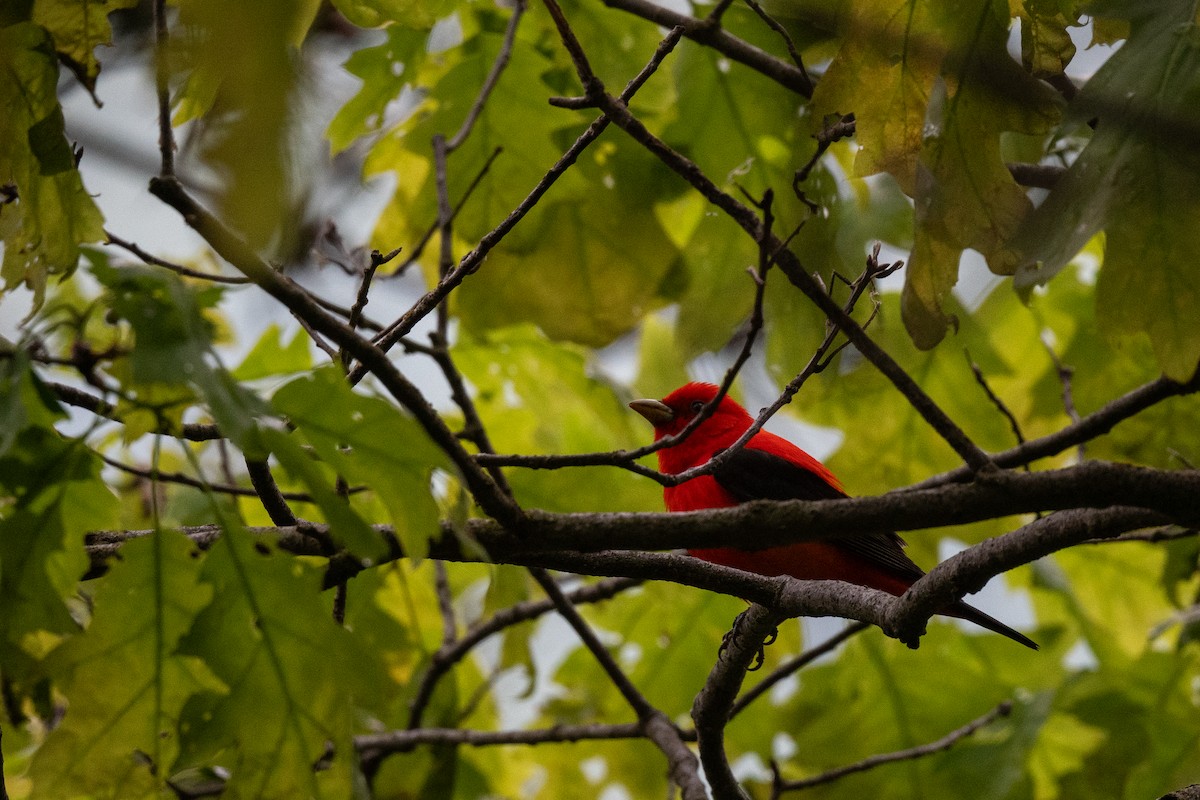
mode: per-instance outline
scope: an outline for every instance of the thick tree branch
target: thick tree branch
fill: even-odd
[[[966,594],[976,592],[995,575],[1070,546],[1090,540],[1114,538],[1128,531],[1163,524],[1163,515],[1140,508],[1112,507],[1103,509],[1075,509],[1059,512],[1036,520],[1016,531],[982,542],[940,563],[908,590],[889,611],[884,629],[903,641],[911,641],[923,630],[925,622],[932,613]]]
[[[724,730],[732,714],[732,708],[745,675],[760,651],[766,638],[772,634],[784,618],[777,612],[759,605],[753,605],[739,616],[706,681],[694,700],[692,712],[699,744],[700,759],[715,798],[744,798],[745,796],[732,773],[724,747]]]
[[[1140,508],[1165,521],[1193,528],[1200,511],[1194,501],[1200,494],[1200,473],[1185,470],[1167,471],[1103,462],[1091,462],[1063,469],[1031,473],[1000,473],[981,481],[871,496],[821,501],[755,502],[728,508],[679,513],[585,513],[561,514],[527,510],[518,535],[489,519],[468,520],[466,532],[496,560],[526,563],[533,554],[545,557],[557,553],[585,554],[616,550],[637,551],[719,546],[730,541],[734,531],[745,542],[745,531],[754,531],[754,544],[763,547],[857,534],[863,530],[907,531],[962,524],[1039,511],[1103,509],[1120,506]],[[465,560],[446,522],[432,546],[430,557]],[[115,544],[140,532],[94,535],[93,545]],[[284,549],[289,549],[290,527],[260,531],[277,535]],[[1092,538],[1084,531],[1061,543],[1063,547]],[[216,529],[192,529],[198,534],[216,534]],[[389,535],[389,526],[376,526],[382,535]],[[392,558],[404,557],[396,545]],[[343,569],[349,566],[336,561],[334,568]],[[1004,536],[990,542],[1005,542]]]
[[[750,689],[740,695],[730,708],[729,717],[734,717],[782,680],[798,671],[822,656],[833,651],[848,639],[869,628],[868,624],[857,622],[850,625],[824,642],[782,663],[764,677]]]

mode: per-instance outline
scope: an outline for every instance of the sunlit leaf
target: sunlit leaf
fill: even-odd
[[[257,343],[245,357],[240,365],[229,374],[232,378],[239,381],[248,381],[266,377],[303,371],[312,367],[312,359],[309,347],[309,340],[304,330],[297,330],[288,344],[284,345],[281,331],[278,325],[272,324],[265,330]]]
[[[95,91],[95,82],[100,70],[100,65],[95,51],[97,47],[112,44],[112,33],[108,18],[111,12],[136,6],[138,0],[106,0],[102,2],[72,2],[68,0],[34,0],[32,18],[34,22],[44,27],[53,37],[55,48],[64,62],[89,90]]]
[[[354,394],[335,369],[326,368],[292,382],[277,391],[272,401],[275,408],[288,417],[326,462],[336,468],[349,481],[366,483],[377,489],[406,552],[418,561],[427,552],[429,541],[437,536],[438,511],[430,489],[431,472],[435,469],[450,470],[448,458],[435,447],[417,422],[384,400]],[[371,549],[359,550],[367,544],[355,539],[352,547],[362,555],[381,555],[382,540],[376,536]]]

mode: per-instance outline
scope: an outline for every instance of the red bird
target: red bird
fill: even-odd
[[[666,508],[673,512],[729,507],[754,500],[821,500],[847,497],[836,477],[820,462],[785,439],[763,429],[711,473],[663,489]],[[894,533],[873,532],[824,541],[811,541],[758,549],[727,547],[688,550],[689,554],[702,560],[767,576],[789,575],[804,580],[839,580],[878,589],[899,597],[925,573],[903,552],[904,541]],[[706,420],[681,443],[658,450],[659,470],[673,475],[700,465],[735,443],[755,420],[740,404],[726,395]],[[689,383],[660,400],[644,399],[631,402],[630,407],[654,425],[655,440],[678,433],[718,394],[718,387],[705,383]],[[1036,642],[960,600],[939,612],[972,622],[1036,650]]]

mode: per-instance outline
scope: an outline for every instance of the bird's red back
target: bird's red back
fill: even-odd
[[[712,414],[682,443],[658,451],[659,469],[664,473],[675,474],[707,462],[717,452],[731,446],[755,421],[745,408],[726,395]],[[718,387],[710,383],[693,382],[680,387],[661,401],[676,413],[669,424],[655,427],[655,440],[678,433],[718,394]],[[812,472],[838,491],[842,491],[840,482],[823,464],[803,450],[785,439],[767,431],[758,431],[745,447],[779,456]],[[710,504],[700,506],[672,502],[672,495],[687,487],[692,491],[700,491],[699,478],[669,489],[665,493],[668,508],[677,505],[679,510],[701,507],[714,507]],[[727,505],[736,505],[737,501],[730,496]]]

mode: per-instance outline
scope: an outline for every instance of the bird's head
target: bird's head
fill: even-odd
[[[630,402],[629,406],[654,425],[656,439],[679,433],[690,422],[717,396],[719,390],[717,386],[708,383],[694,382],[675,390],[661,400],[641,399]],[[699,428],[707,432],[738,431],[739,436],[754,420],[743,407],[726,394],[713,412]]]

